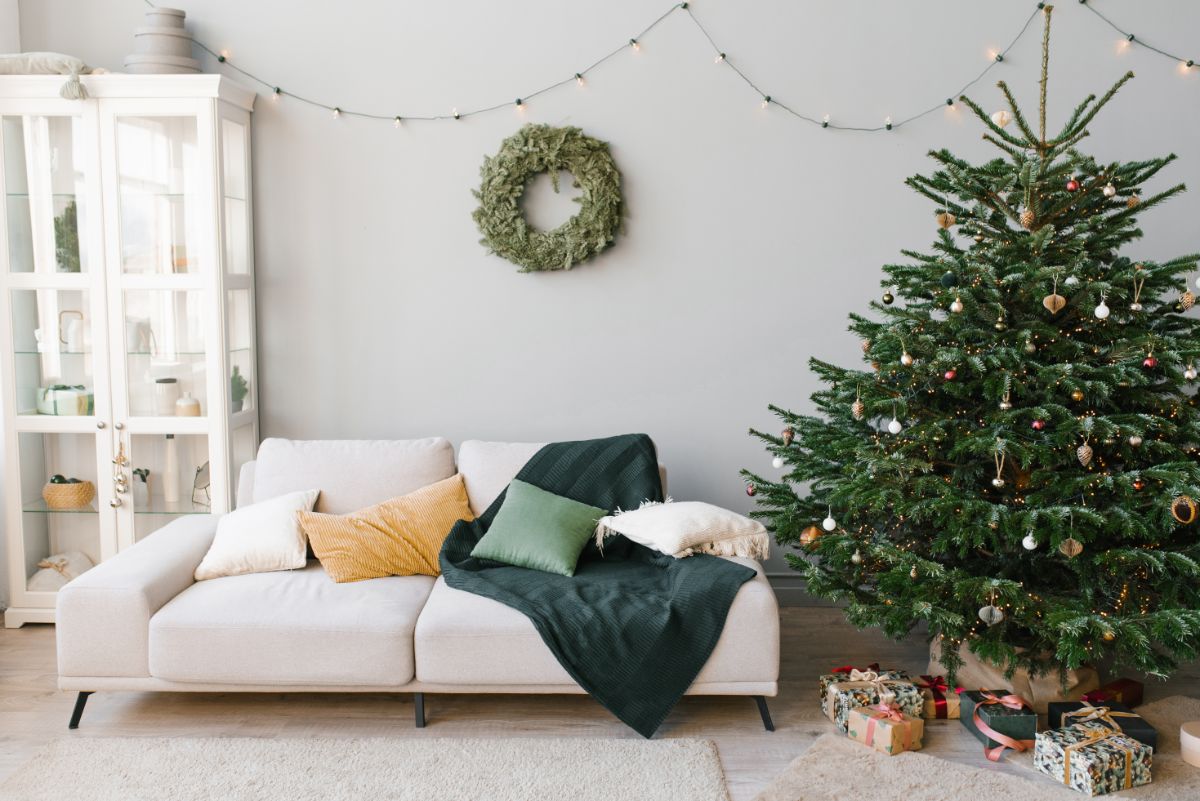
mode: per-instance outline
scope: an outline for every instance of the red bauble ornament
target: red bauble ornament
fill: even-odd
[[[1041,431],[1045,428],[1046,424],[1045,420],[1040,419],[1036,419],[1031,422],[1031,427],[1036,431]]]
[[[948,381],[954,380],[956,377],[956,370],[952,369],[945,371],[944,375],[944,379]]]
[[[745,490],[747,495],[751,497],[756,496],[757,490],[754,484],[747,484]]]
[[[1158,366],[1158,361],[1154,356],[1149,356],[1143,360],[1143,367],[1147,369],[1152,369]]]
[[[1080,183],[1076,179],[1072,178],[1066,182],[1066,188],[1068,192],[1074,192],[1078,191],[1080,187]]]
[[[1144,479],[1138,477],[1133,480],[1132,483],[1133,488],[1137,491],[1142,491],[1146,487],[1147,483]]]

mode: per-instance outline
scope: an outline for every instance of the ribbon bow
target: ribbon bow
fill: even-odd
[[[85,391],[85,386],[81,384],[80,385],[76,385],[55,384],[45,388],[46,391]]]
[[[1010,709],[1018,710],[1030,707],[1029,703],[1019,696],[1010,693],[999,697],[986,689],[979,692],[982,699],[976,705],[973,712],[973,722],[976,728],[989,739],[1000,744],[989,749],[985,743],[984,752],[987,759],[994,762],[998,761],[1006,748],[1011,748],[1016,751],[1021,752],[1031,749],[1035,744],[1035,740],[1017,740],[994,730],[981,719],[979,712],[980,708],[989,705],[1000,705]]]
[[[948,704],[945,693],[949,688],[945,676],[922,675],[919,681],[915,683],[918,688],[930,690],[935,706],[935,718],[943,719],[948,717]]]
[[[859,669],[849,665],[833,668],[831,673],[836,674],[848,674]],[[865,669],[869,672],[879,672],[880,668],[879,663],[872,663]]]
[[[1119,723],[1115,720],[1116,717],[1139,718],[1137,714],[1133,713],[1116,711],[1105,706],[1095,707],[1085,703],[1080,709],[1064,713],[1061,718],[1061,723],[1063,727],[1076,723],[1082,723],[1096,721],[1105,723],[1115,732],[1122,732],[1123,730]],[[1079,719],[1068,722],[1072,717]]]
[[[913,738],[913,728],[911,724],[906,723],[900,706],[887,702],[862,708],[863,712],[869,716],[866,733],[866,745],[873,746],[878,721],[886,721],[894,726],[893,731],[898,729],[902,732],[902,750],[906,751],[911,749]]]
[[[904,718],[902,710],[900,706],[894,703],[881,703],[867,708],[871,710],[882,714],[874,716],[878,719],[885,719],[895,722],[902,722]]]

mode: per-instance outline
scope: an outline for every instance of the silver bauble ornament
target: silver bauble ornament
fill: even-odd
[[[994,605],[989,604],[979,609],[978,614],[979,618],[989,626],[993,626],[1003,621],[1005,616],[1003,611]]]
[[[1144,307],[1140,302],[1132,302],[1129,307],[1131,311],[1138,312],[1142,311]]]
[[[1110,314],[1110,310],[1103,299],[1100,303],[1094,310],[1094,316],[1098,319],[1103,320],[1108,318]]]
[[[1005,480],[998,476],[992,479],[992,485],[997,489],[1005,487]]]
[[[1129,436],[1128,441],[1129,445],[1133,447],[1137,447],[1141,446],[1143,442],[1143,438],[1140,436],[1135,434]]]
[[[907,352],[903,352],[900,358],[901,364],[905,366],[912,366],[914,362],[914,358]]]
[[[1117,188],[1111,183],[1109,183],[1104,186],[1102,190],[1103,194],[1106,198],[1113,198],[1117,193]]]
[[[960,298],[956,297],[956,299],[950,304],[949,308],[950,312],[957,314],[963,312],[964,306]]]
[[[1195,380],[1198,375],[1198,371],[1193,365],[1189,365],[1184,371],[1183,375],[1186,380]]]

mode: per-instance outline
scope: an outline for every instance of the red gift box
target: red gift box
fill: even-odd
[[[1142,704],[1144,700],[1144,683],[1128,678],[1121,678],[1083,695],[1081,700],[1093,705],[1101,705],[1108,701],[1114,701],[1128,707],[1135,707]]]

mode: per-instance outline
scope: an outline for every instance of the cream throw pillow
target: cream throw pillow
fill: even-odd
[[[318,489],[291,493],[238,509],[225,515],[219,520],[213,543],[193,575],[197,581],[249,573],[305,568],[307,552],[305,536],[297,519],[298,513],[311,511],[319,493]]]
[[[672,502],[669,498],[666,503],[646,502],[638,509],[607,516],[598,521],[596,540],[601,547],[605,537],[620,534],[637,543],[677,558],[683,558],[696,553],[766,559],[769,553],[769,534],[761,523],[731,511],[703,502]]]

